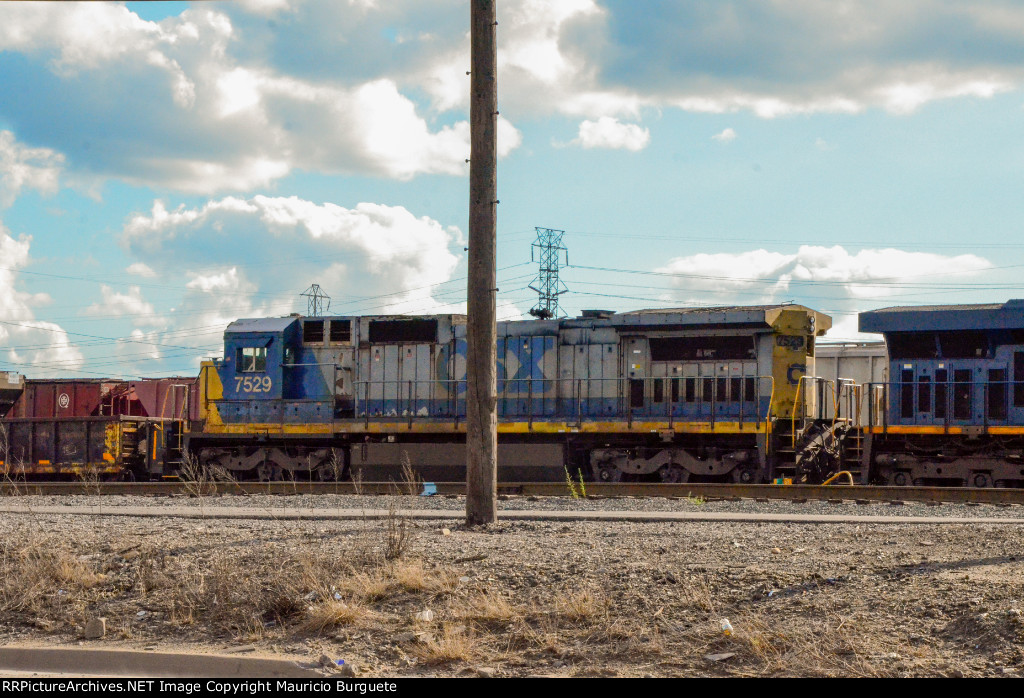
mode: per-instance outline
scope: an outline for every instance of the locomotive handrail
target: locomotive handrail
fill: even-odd
[[[823,420],[827,418],[823,410],[826,397],[826,390],[831,391],[833,411],[831,423],[833,428],[839,419],[839,407],[843,385],[857,386],[856,382],[852,379],[840,378],[836,381],[820,376],[801,375],[797,381],[796,397],[794,399],[793,412],[792,416],[794,423],[799,422],[802,426],[810,419]],[[809,417],[806,413],[809,401],[804,395],[808,384],[816,385],[818,394],[816,399],[817,417]],[[791,433],[791,446],[795,451],[797,438],[797,428],[792,428]]]
[[[854,379],[838,377],[834,385],[830,380],[829,383],[832,387],[834,399],[833,402],[833,412],[832,427],[834,428],[836,423],[843,420],[840,419],[840,408],[841,398],[844,386],[848,386],[855,389],[859,386]],[[848,405],[851,415],[847,421],[853,422],[852,405]],[[851,393],[846,394],[851,395]]]
[[[1018,408],[1012,391],[1024,382],[1013,380],[994,381],[976,378],[973,374],[970,380],[951,379],[943,381],[926,380],[873,382],[864,384],[867,394],[868,404],[866,427],[882,427],[883,433],[887,433],[892,424],[911,426],[941,426],[946,434],[952,428],[974,426],[987,433],[990,428],[1014,424],[1014,408]]]
[[[802,422],[804,418],[800,412],[800,404],[803,393],[803,385],[806,375],[800,375],[797,382],[796,396],[794,400],[793,415],[792,415],[794,423],[799,419]],[[791,435],[791,446],[795,451],[796,446],[797,430],[795,427],[790,429]]]
[[[662,376],[641,378],[513,378],[500,381],[497,398],[503,417],[524,417],[530,427],[539,418],[562,416],[572,418],[579,424],[587,417],[607,416],[626,420],[630,427],[636,417],[663,417],[672,425],[689,411],[697,412],[692,417],[708,419],[712,427],[723,417],[723,407],[728,407],[731,417],[743,423],[751,413],[755,422],[771,419],[775,393],[774,376],[742,376],[729,379],[718,376]],[[410,424],[416,417],[457,418],[462,416],[466,379],[423,380],[354,380],[355,414],[368,424],[372,417],[388,416],[409,418]],[[721,399],[719,382],[725,380],[753,380],[752,388],[745,386],[725,399]],[[588,415],[585,400],[614,401],[618,403],[614,412],[595,411]],[[631,397],[631,382],[643,382],[643,404],[633,405]],[[606,385],[614,386],[614,391],[606,390]],[[768,397],[767,407],[760,401]],[[426,405],[428,413],[419,415]],[[438,409],[437,402],[446,403]]]

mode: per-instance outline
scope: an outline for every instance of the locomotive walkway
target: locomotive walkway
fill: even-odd
[[[353,509],[298,507],[283,506],[279,508],[193,505],[185,506],[37,506],[26,504],[2,504],[0,514],[167,518],[293,520],[376,520],[398,517],[410,519],[462,522],[466,514],[460,509]],[[951,524],[966,525],[989,524],[1024,525],[1024,518],[1002,517],[970,517],[826,514],[651,511],[619,510],[589,511],[499,510],[499,520],[524,521],[661,522],[707,522],[821,524],[851,523],[878,524]]]

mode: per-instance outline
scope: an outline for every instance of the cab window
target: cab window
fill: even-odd
[[[237,372],[266,372],[266,365],[267,349],[264,347],[245,347],[237,349],[236,357],[237,361]]]

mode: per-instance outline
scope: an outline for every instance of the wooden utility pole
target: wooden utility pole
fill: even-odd
[[[495,522],[497,517],[496,293],[496,245],[497,157],[496,136],[497,112],[496,0],[471,0],[471,82],[470,125],[471,131],[467,322],[467,439],[467,524],[472,526]]]

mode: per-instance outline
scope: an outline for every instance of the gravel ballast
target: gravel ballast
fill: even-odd
[[[753,502],[510,497],[499,502],[503,510],[642,510],[947,516],[955,521],[941,524],[822,523],[811,525],[759,522],[503,521],[483,529],[467,529],[455,522],[407,519],[303,520],[96,516],[31,512],[33,506],[259,507],[267,510],[324,507],[379,509],[425,507],[459,510],[466,504],[462,497],[362,497],[329,495],[310,497],[14,497],[25,513],[0,515],[0,642],[6,645],[55,644],[228,652],[236,650],[315,663],[321,656],[344,660],[362,676],[442,675],[489,676],[1013,676],[1024,669],[1024,562],[1018,525],[956,523],[955,518],[1021,517],[1020,507]],[[104,639],[84,641],[84,626],[94,617],[107,618]]]

